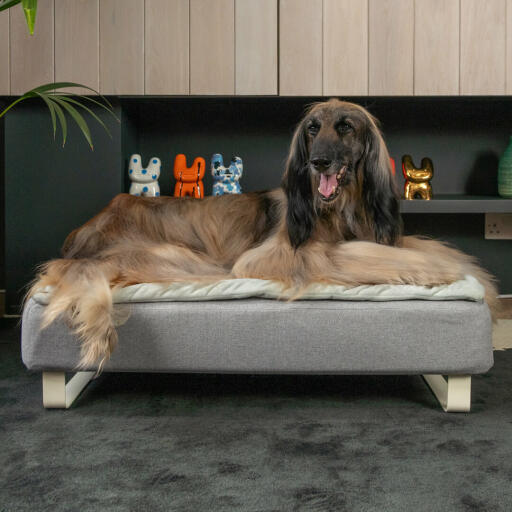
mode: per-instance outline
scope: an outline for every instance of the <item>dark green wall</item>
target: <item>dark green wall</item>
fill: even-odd
[[[6,234],[5,239],[7,307],[7,313],[17,313],[25,285],[33,278],[35,266],[44,261],[58,256],[63,240],[70,231],[80,225],[106,205],[111,198],[122,190],[121,124],[105,113],[97,111],[110,128],[113,138],[108,137],[97,124],[90,123],[95,148],[92,152],[77,127],[69,123],[68,140],[64,149],[58,134],[56,142],[52,138],[50,118],[46,108],[37,104],[26,104],[11,111],[5,118],[5,216]],[[121,108],[115,107],[119,115]]]
[[[5,177],[5,157],[4,153],[5,143],[4,144],[5,131],[4,127],[5,123],[5,119],[1,117],[0,122],[0,210],[1,214],[0,229],[0,288],[5,290],[5,249],[4,245],[5,239]],[[7,106],[0,99],[0,112]]]
[[[35,265],[57,255],[66,235],[96,213],[117,193],[128,190],[127,163],[131,153],[140,153],[145,162],[152,156],[160,156],[163,166],[160,182],[163,195],[170,194],[173,189],[172,167],[175,155],[183,151],[190,161],[196,156],[202,156],[207,160],[206,193],[211,194],[210,157],[215,152],[223,153],[227,161],[234,153],[244,159],[243,190],[250,191],[279,186],[293,129],[302,116],[305,106],[317,98],[123,98],[115,109],[122,120],[119,124],[98,111],[112,129],[112,140],[91,121],[95,148],[92,153],[76,128],[70,126],[69,140],[65,148],[53,141],[48,113],[35,103],[14,109],[5,119],[5,157],[0,159],[5,165],[6,279],[8,312],[17,312],[23,286],[32,278]],[[360,102],[379,118],[391,153],[399,165],[402,154],[410,153],[418,163],[423,156],[430,156],[435,164],[434,193],[496,194],[496,162],[506,146],[512,130],[512,102],[510,98],[361,98]],[[498,276],[502,293],[512,293],[512,241],[484,241],[484,215],[405,215],[406,231],[445,239],[480,258],[484,265]],[[399,172],[397,179],[401,187],[404,181]]]
[[[460,215],[444,214],[406,214],[404,218],[404,226],[406,234],[422,235],[444,240],[457,247],[463,251],[476,257],[485,268],[499,279],[500,293],[507,294],[512,294],[512,240],[484,240],[485,214],[464,214]]]

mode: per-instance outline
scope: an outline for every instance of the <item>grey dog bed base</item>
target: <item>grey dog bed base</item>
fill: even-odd
[[[468,375],[486,372],[493,364],[490,311],[485,303],[464,300],[442,301],[411,300],[383,302],[332,301],[328,300],[285,302],[261,299],[247,299],[203,302],[162,302],[122,304],[131,311],[128,320],[118,327],[119,344],[103,371],[166,372],[307,373],[322,374],[427,374]],[[30,299],[24,310],[22,328],[22,357],[27,369],[41,371],[74,371],[79,360],[79,342],[63,321],[58,321],[41,331],[40,324],[45,306]]]

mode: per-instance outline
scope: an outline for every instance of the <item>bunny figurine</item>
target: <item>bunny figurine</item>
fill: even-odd
[[[223,163],[223,158],[221,154],[213,154],[211,161],[211,171],[214,183],[213,186],[213,196],[228,194],[241,194],[242,192],[239,180],[242,175],[243,169],[242,159],[236,156],[232,158],[231,162],[229,167],[225,167]]]
[[[160,189],[158,179],[160,175],[161,163],[160,159],[156,157],[152,157],[145,168],[142,167],[141,155],[135,154],[130,157],[129,166],[129,176],[132,183],[131,184],[129,193],[132,195],[139,196],[156,197],[160,196]]]

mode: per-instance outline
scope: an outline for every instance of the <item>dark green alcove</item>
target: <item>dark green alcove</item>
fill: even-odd
[[[91,151],[76,128],[71,128],[65,149],[52,139],[49,113],[38,103],[27,104],[11,111],[0,125],[0,169],[4,180],[5,240],[4,274],[9,314],[18,312],[24,286],[33,277],[35,265],[57,255],[67,233],[94,215],[117,193],[128,190],[127,163],[131,153],[141,153],[144,162],[154,155],[162,159],[161,189],[164,196],[173,191],[172,166],[176,153],[186,153],[189,162],[196,156],[203,156],[207,161],[206,192],[211,194],[210,156],[219,151],[227,160],[233,155],[242,156],[244,163],[244,175],[240,183],[246,192],[279,186],[292,133],[307,104],[322,98],[252,97],[197,97],[167,98],[135,97],[113,99],[120,123],[98,112],[111,128],[112,139],[91,121],[95,149]],[[402,155],[409,152],[418,164],[423,156],[432,157],[435,168],[433,184],[434,194],[496,196],[497,162],[512,132],[512,102],[508,97],[488,98],[360,98],[352,99],[365,106],[379,119],[391,154],[397,162],[399,187],[404,186],[399,167]],[[499,278],[501,293],[512,293],[512,274],[508,268],[512,259],[512,241],[484,240],[484,213],[404,214],[406,232],[429,235],[445,239],[479,258],[486,267]]]

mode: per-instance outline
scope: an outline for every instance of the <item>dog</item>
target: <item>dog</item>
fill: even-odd
[[[228,278],[259,278],[279,281],[298,297],[309,284],[315,282],[352,286],[387,283],[431,286],[453,282],[471,273],[485,286],[487,303],[495,310],[497,293],[492,277],[468,256],[438,241],[402,236],[399,192],[393,176],[388,152],[374,117],[360,105],[332,99],[311,106],[294,131],[281,188],[268,191],[206,198],[200,201],[190,198],[116,196],[104,210],[68,236],[62,250],[62,258],[45,263],[40,270],[27,296],[46,286],[53,286],[51,301],[45,309],[42,326],[46,326],[63,316],[81,339],[81,368],[102,367],[117,344],[112,289],[144,282],[215,281]]]

